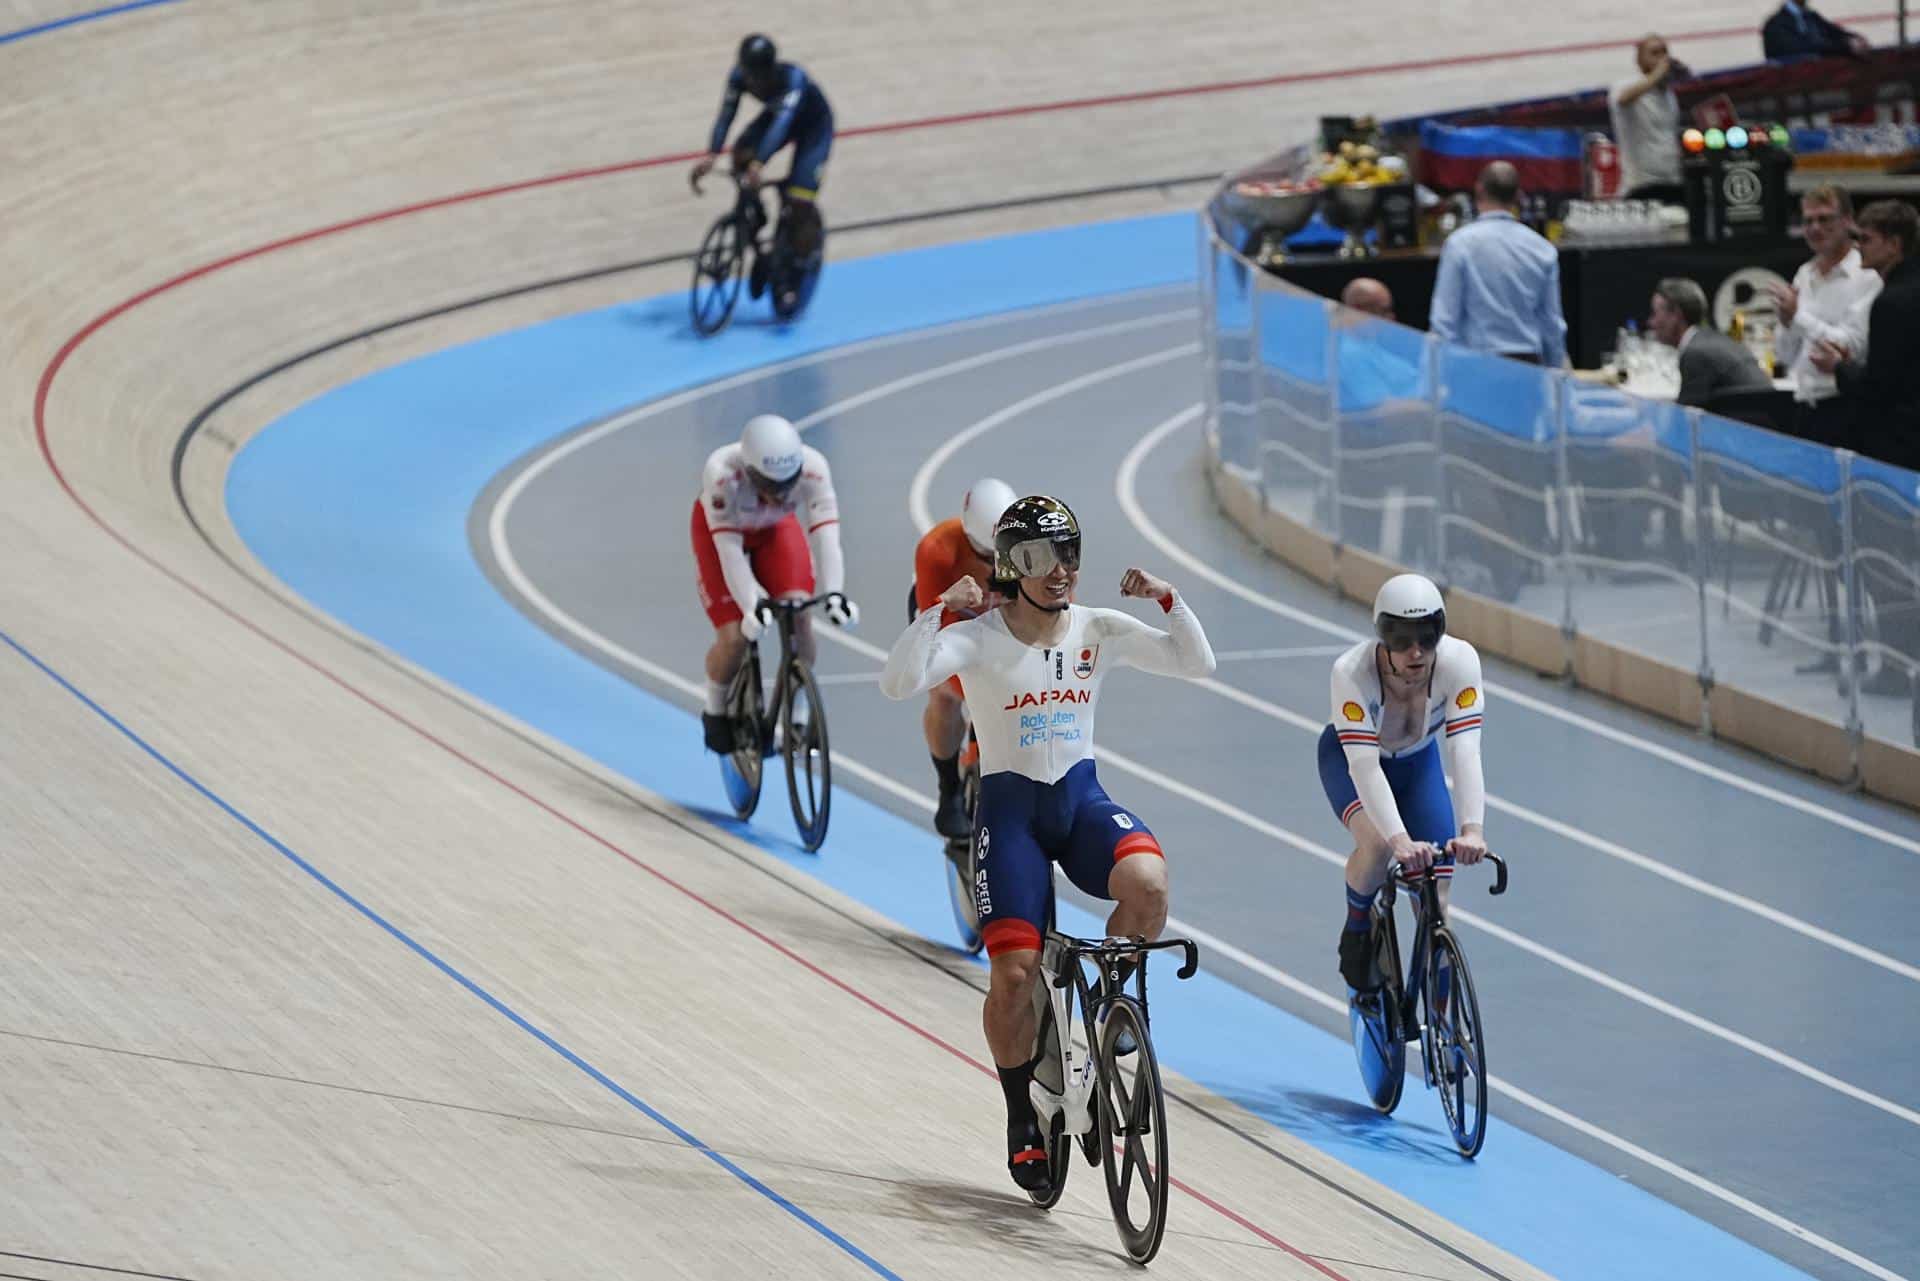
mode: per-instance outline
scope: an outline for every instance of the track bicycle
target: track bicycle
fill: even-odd
[[[1433,870],[1410,875],[1396,862],[1371,911],[1371,934],[1375,970],[1381,982],[1378,990],[1354,995],[1349,1001],[1350,1025],[1364,1087],[1378,1111],[1391,1115],[1400,1100],[1405,1079],[1405,1043],[1419,1039],[1427,1087],[1437,1089],[1449,1129],[1460,1155],[1472,1159],[1484,1143],[1488,1084],[1481,1012],[1464,952],[1441,913]],[[1416,904],[1416,930],[1406,968],[1402,968],[1394,910],[1396,888],[1406,889]],[[1487,854],[1497,873],[1489,894],[1502,895],[1508,886],[1508,865],[1497,855]]]
[[[764,759],[778,749],[784,761],[792,814],[805,850],[818,850],[827,832],[831,798],[831,767],[826,710],[810,666],[796,651],[794,640],[798,617],[806,611],[838,597],[837,593],[800,600],[761,601],[757,616],[775,621],[780,655],[770,702],[763,683],[758,644],[750,644],[726,695],[726,710],[733,724],[735,751],[721,758],[722,781],[735,814],[744,821],[757,809],[761,789]]]

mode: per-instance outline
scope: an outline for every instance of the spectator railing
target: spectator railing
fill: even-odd
[[[1400,568],[1420,569],[1442,583],[1459,630],[1484,648],[1866,789],[1920,806],[1920,532],[1920,474],[1544,368],[1466,350],[1397,324],[1352,312],[1281,280],[1239,254],[1206,216],[1201,241],[1208,450],[1215,493],[1224,509],[1276,554],[1361,601]]]

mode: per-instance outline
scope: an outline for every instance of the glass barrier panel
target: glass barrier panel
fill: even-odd
[[[1334,427],[1328,371],[1331,348],[1329,318],[1333,307],[1327,300],[1295,288],[1262,271],[1255,296],[1254,321],[1258,367],[1256,378],[1261,414],[1261,470],[1269,506],[1324,533],[1332,533],[1335,510],[1333,460]]]
[[[1714,679],[1841,725],[1849,722],[1850,689],[1840,674],[1840,659],[1847,646],[1847,621],[1842,590],[1841,462],[1830,448],[1704,413],[1699,420],[1697,471],[1704,525],[1704,633],[1709,665]]]
[[[1567,588],[1558,499],[1561,458],[1557,412],[1559,374],[1546,368],[1436,342],[1434,361],[1437,406],[1434,427],[1438,464],[1435,542],[1440,575],[1449,584],[1488,596],[1556,624],[1565,621]]]
[[[1215,403],[1219,450],[1222,460],[1252,480],[1258,477],[1260,432],[1253,322],[1254,273],[1223,244],[1211,240],[1211,314],[1213,326],[1212,358],[1216,366]]]
[[[1701,549],[1697,527],[1690,411],[1672,402],[1643,398],[1615,387],[1566,378],[1563,388],[1566,482],[1561,509],[1565,516],[1570,612],[1577,631],[1697,673],[1704,663],[1700,614]]]
[[[1859,675],[1858,714],[1865,736],[1905,746],[1920,747],[1920,474],[1860,456],[1850,462],[1848,490],[1851,537],[1848,543],[1854,604],[1853,626]]]
[[[1431,575],[1439,572],[1433,529],[1439,479],[1431,357],[1426,333],[1342,307],[1333,309],[1333,334],[1336,386],[1332,465],[1337,496],[1334,533],[1342,542]]]

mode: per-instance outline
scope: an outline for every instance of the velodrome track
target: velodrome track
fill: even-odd
[[[860,897],[715,831],[551,733],[532,737],[380,651],[406,653],[407,637],[350,635],[265,597],[215,551],[259,575],[225,521],[228,451],[319,391],[462,340],[677,287],[680,266],[617,271],[369,334],[423,310],[674,252],[707,212],[674,195],[678,168],[629,169],[441,205],[283,244],[303,230],[609,160],[604,121],[620,117],[664,156],[702,128],[710,38],[623,11],[625,47],[651,50],[645,109],[591,8],[478,7],[399,18],[181,2],[0,45],[24,112],[16,160],[44,180],[10,200],[13,345],[8,604],[10,950],[5,985],[15,1253],[189,1276],[669,1270],[723,1276],[754,1266],[932,1275],[1008,1264],[1009,1249],[1068,1272],[1116,1267],[1091,1184],[1049,1222],[1012,1202],[979,1131],[994,1096],[977,1074],[973,995]],[[1854,944],[1848,949],[1524,821],[1536,880],[1489,919],[1775,1052],[1761,1055],[1502,940],[1472,943],[1516,1079],[1529,1054],[1620,1055],[1624,1097],[1689,1168],[1822,1238],[1824,1249],[1688,1184],[1629,1174],[1769,1251],[1817,1272],[1910,1271],[1915,1243],[1860,1186],[1897,1192],[1913,1079],[1897,1052],[1912,1021],[1910,937],[1881,888],[1911,877],[1913,822],[1680,738],[1683,752],[1800,803],[1783,805],[1623,746],[1613,763],[1638,807],[1550,792],[1540,735],[1593,731],[1512,710],[1511,761],[1489,752],[1496,793]],[[1058,341],[1045,359],[1001,366],[995,406],[940,388],[944,424],[892,410],[858,489],[877,538],[855,544],[873,644],[887,641],[917,472],[943,435],[1081,376],[1152,359],[1145,387],[1113,374],[1015,446],[1072,458],[1112,565],[1178,548],[1248,591],[1353,625],[1240,550],[1210,517],[1177,425],[1195,381],[1182,371],[1175,291],[1097,317],[1138,329],[1077,340],[1089,316],[1021,317],[889,348],[893,361],[774,390],[818,407],[995,348]],[[1177,1149],[1191,1186],[1159,1270],[1525,1275],[1526,1264],[1339,1162],[1299,1131],[1340,1117],[1331,1099],[1291,1098],[1292,1127],[1201,1089]],[[955,170],[987,174],[1001,199],[1113,184],[1111,175],[1206,173],[1260,150],[1274,121],[1235,127],[1229,97],[1202,95],[853,136],[837,155],[835,187],[855,223],[969,203]],[[1330,873],[1300,847],[1210,832],[1218,807],[1158,798],[1155,825],[1192,834],[1177,910],[1219,937],[1238,930],[1250,963],[1215,965],[1258,999],[1326,1021],[1318,1003],[1265,971],[1324,990]],[[677,540],[634,556],[610,516],[539,523],[538,503],[570,500],[529,484],[525,518],[585,544],[529,533],[543,592],[582,613],[622,592],[656,607],[589,628],[682,673],[698,655]],[[1321,658],[1231,663],[1190,732],[1280,775],[1230,782],[1300,811],[1263,821],[1325,846],[1333,834],[1301,779],[1301,730],[1243,700],[1317,718]],[[838,744],[884,768],[866,790],[883,806],[924,785],[912,717],[852,681],[833,691]],[[835,242],[848,255],[1165,205],[1160,190],[877,227]],[[1339,637],[1158,561],[1197,597],[1219,648],[1323,648]],[[657,434],[624,509],[685,513],[681,463],[723,436],[738,404],[714,404]],[[1383,110],[1486,95],[1461,68],[1356,81]],[[1224,18],[1189,50],[1152,83],[1219,79],[1243,37]],[[1503,63],[1517,90],[1604,77],[1599,51]],[[840,79],[871,85],[925,29],[867,32]],[[1112,704],[1102,738],[1117,750],[1164,739],[1165,708]],[[895,119],[979,107],[956,84],[947,103],[896,69]],[[1141,84],[1151,22],[1119,23],[1113,89]],[[1261,903],[1223,862],[1255,867],[1274,915],[1246,930],[1223,908]],[[1671,1099],[1675,1069],[1719,1090],[1714,1111]],[[1591,721],[1655,737],[1615,711],[1541,691]],[[808,59],[827,79],[836,19],[819,14]],[[1665,923],[1694,950],[1663,970],[1649,941]],[[928,493],[1007,456],[986,440]],[[1305,120],[1324,86],[1269,86]],[[1074,55],[1067,33],[1038,32],[1035,63]],[[1381,1146],[1433,1142],[1414,1110]],[[1043,174],[1006,160],[1012,143],[1048,150]],[[373,572],[390,548],[325,548]],[[1553,1089],[1584,1088],[1549,1057],[1540,1069]],[[872,654],[847,651],[839,675],[872,670]],[[1500,1106],[1556,1143],[1584,1143]],[[1168,1023],[1189,992],[1161,987]]]

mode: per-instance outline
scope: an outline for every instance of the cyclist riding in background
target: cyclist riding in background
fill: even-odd
[[[985,584],[993,580],[994,532],[996,522],[1017,497],[1009,485],[988,477],[973,484],[963,499],[961,514],[933,526],[920,540],[915,552],[914,614],[938,604],[944,591],[965,576]],[[934,819],[935,831],[953,841],[969,837],[969,821],[960,791],[959,754],[966,743],[967,723],[963,692],[957,677],[931,688],[922,726],[938,780],[938,803]],[[974,612],[944,611],[941,626],[976,616]],[[990,595],[987,607],[1000,603]]]
[[[760,101],[764,107],[733,143],[733,165],[750,187],[758,186],[764,166],[782,148],[791,143],[795,150],[789,175],[782,185],[789,202],[793,248],[799,259],[811,269],[821,242],[822,223],[816,203],[834,136],[833,111],[819,87],[799,66],[779,61],[774,43],[766,35],[752,34],[742,40],[709,141],[708,154],[695,164],[690,178],[696,190],[726,149],[726,140],[743,92]],[[750,284],[750,294],[757,299],[766,283],[758,273]]]
[[[803,443],[794,425],[778,415],[762,414],[747,422],[739,442],[717,448],[706,460],[690,523],[700,600],[716,633],[705,660],[707,682],[702,724],[706,748],[723,755],[735,750],[732,721],[726,714],[726,692],[747,651],[766,626],[756,609],[763,600],[805,599],[815,594],[816,577],[821,594],[842,592],[844,575],[837,502],[825,457]],[[824,606],[829,621],[841,627],[857,623],[858,610],[838,595]],[[815,654],[809,615],[797,618],[796,648],[810,664]]]
[[[1081,532],[1073,513],[1055,497],[1028,496],[1010,505],[995,526],[994,588],[1005,602],[945,627],[943,609],[962,614],[987,607],[987,591],[971,575],[960,578],[914,621],[893,647],[881,676],[882,692],[896,700],[912,697],[958,675],[973,718],[982,774],[974,831],[976,902],[991,972],[982,1021],[1006,1099],[1009,1169],[1016,1184],[1032,1192],[1048,1189],[1050,1174],[1029,1087],[1037,1054],[1034,997],[1055,861],[1084,893],[1116,902],[1106,926],[1108,935],[1157,939],[1167,918],[1167,876],[1161,847],[1141,818],[1111,800],[1096,778],[1093,741],[1097,702],[1106,674],[1125,665],[1160,674],[1199,677],[1214,671],[1215,659],[1198,620],[1169,584],[1138,569],[1127,569],[1120,583],[1122,596],[1157,600],[1169,616],[1170,631],[1161,631],[1121,611],[1072,604],[1080,561]],[[1104,977],[1109,990],[1131,974]]]
[[[1485,792],[1479,743],[1486,696],[1478,653],[1469,642],[1447,635],[1444,602],[1436,585],[1418,574],[1403,574],[1387,580],[1376,595],[1373,610],[1377,638],[1358,643],[1335,660],[1331,676],[1332,720],[1319,739],[1318,764],[1326,796],[1356,842],[1346,866],[1346,917],[1338,948],[1340,973],[1357,996],[1377,989],[1369,946],[1371,906],[1394,860],[1413,873],[1433,867],[1443,910],[1454,862],[1475,864],[1488,853],[1484,833]],[[1443,734],[1454,783],[1451,797],[1442,768],[1440,739]]]

